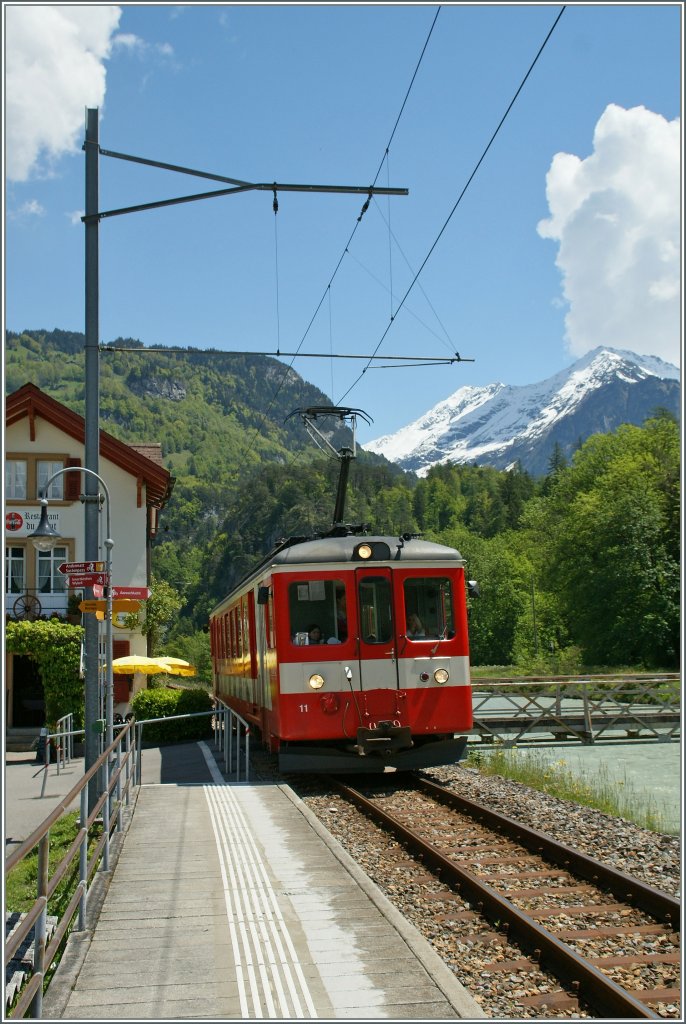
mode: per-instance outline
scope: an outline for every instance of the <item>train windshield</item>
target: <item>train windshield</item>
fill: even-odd
[[[404,580],[404,595],[406,619],[406,636],[412,640],[450,638],[455,635],[453,603],[450,579],[438,577],[418,578],[414,577]]]
[[[347,637],[347,621],[345,595],[345,585],[342,579],[324,579],[308,580],[304,579],[291,583],[289,587],[289,609],[290,629],[292,642],[298,646],[322,643],[334,644],[343,642]]]

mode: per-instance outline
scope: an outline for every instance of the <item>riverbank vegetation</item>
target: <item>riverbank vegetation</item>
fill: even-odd
[[[495,748],[487,751],[470,750],[464,763],[466,767],[475,768],[484,775],[498,775],[558,798],[596,809],[612,816],[626,819],[652,831],[677,834],[679,830],[668,825],[665,815],[652,798],[638,795],[626,777],[622,780],[610,780],[606,766],[601,764],[600,769],[592,774],[579,770],[573,771],[563,758],[552,762],[539,751],[513,748]]]

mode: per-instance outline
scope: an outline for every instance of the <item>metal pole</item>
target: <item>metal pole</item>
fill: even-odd
[[[85,467],[95,474],[99,468],[99,250],[98,246],[99,224],[97,217],[85,221]],[[95,723],[99,716],[99,634],[98,623],[94,615],[86,615],[84,626],[85,684],[85,772],[89,770],[98,759],[98,736],[95,731]],[[97,108],[88,108],[87,113],[85,148],[85,216],[97,214],[99,203],[99,112]],[[87,475],[84,491],[87,497],[85,504],[85,560],[98,561],[98,505],[95,482]],[[97,785],[95,775],[89,785],[89,810],[92,811],[97,799]]]
[[[532,576],[531,581],[531,593],[532,609],[533,627],[533,631],[535,654],[536,658],[538,655],[538,639],[536,619],[535,600],[535,596],[534,581]]]
[[[109,495],[107,494],[106,508],[107,512],[106,524],[107,538],[104,542],[106,550],[106,571],[109,582],[107,586],[106,611],[106,723],[107,736],[106,746],[110,747],[114,740],[113,727],[113,639],[112,608],[113,601],[112,594],[112,551],[114,544],[111,533]]]
[[[106,747],[112,746],[113,738],[113,676],[112,591],[112,552],[114,545],[111,533],[111,503],[109,490],[106,483],[97,472],[84,467],[75,470],[63,468],[58,470],[49,477],[41,491],[41,503],[47,507],[48,501],[47,495],[50,484],[58,477],[68,472],[78,472],[86,475],[86,481],[96,480],[102,487],[104,494],[106,517],[106,537],[103,542],[106,552],[107,595],[106,604],[106,667],[105,694]],[[94,723],[100,716],[100,699],[97,672],[95,695],[95,713],[90,721],[96,753],[93,763],[100,757],[99,735],[95,734]],[[86,751],[88,751],[88,740],[89,736],[88,699],[89,693],[87,676],[86,683]],[[90,621],[95,624],[96,642],[98,638],[97,621],[94,616],[86,615],[86,624]],[[99,506],[102,495],[98,492],[93,496],[96,513]],[[99,652],[96,645],[96,668],[99,668],[98,659]],[[89,809],[92,811],[95,800],[91,804],[89,787]],[[92,560],[97,561],[97,548],[96,555]],[[85,771],[90,766],[86,762]],[[96,529],[99,524],[96,518]]]

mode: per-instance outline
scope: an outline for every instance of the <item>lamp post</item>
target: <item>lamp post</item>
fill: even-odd
[[[105,716],[106,720],[106,747],[113,743],[113,681],[112,592],[111,579],[113,539],[111,533],[110,506],[110,497],[108,488],[104,480],[94,471],[84,467],[71,467],[58,470],[49,477],[40,492],[41,515],[38,526],[31,536],[34,546],[39,550],[51,550],[61,535],[48,522],[48,500],[47,495],[50,484],[59,476],[66,473],[80,472],[96,478],[104,491],[106,514],[106,537],[103,543],[106,550],[106,571],[108,583],[106,589],[106,704]],[[95,712],[98,703],[97,676],[95,676],[95,693],[89,692],[93,686],[87,675],[86,679],[85,710],[85,768],[86,772],[94,764],[98,756],[94,730],[95,721],[98,716]],[[80,498],[82,502],[101,502],[103,495],[97,494],[81,494]]]

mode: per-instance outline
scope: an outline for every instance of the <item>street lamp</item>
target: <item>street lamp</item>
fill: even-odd
[[[48,489],[53,480],[65,473],[81,472],[95,477],[102,487],[104,492],[106,512],[106,538],[103,543],[106,550],[106,629],[106,747],[113,743],[113,677],[112,594],[111,577],[113,540],[111,534],[110,509],[110,495],[105,481],[94,471],[84,467],[59,469],[49,477],[40,492],[41,515],[38,526],[32,535],[33,544],[39,550],[46,551],[52,549],[61,534],[48,522]],[[86,699],[86,710],[85,723],[86,735],[85,766],[86,772],[97,759],[93,730],[95,715],[90,720],[88,714],[90,702]],[[101,502],[102,496],[98,494],[81,494],[81,502],[92,501]],[[86,686],[87,691],[89,682],[87,677]]]

